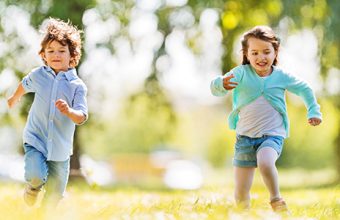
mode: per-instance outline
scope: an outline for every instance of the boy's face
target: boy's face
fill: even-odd
[[[56,74],[60,72],[61,71],[67,71],[69,67],[71,57],[70,54],[69,50],[68,45],[63,45],[58,42],[59,41],[54,40],[48,44],[47,45],[42,54],[43,59],[44,59],[48,66],[49,66],[54,70]]]
[[[259,39],[252,37],[248,39],[248,43],[247,58],[249,61],[251,65],[259,75],[265,75],[270,74],[272,65],[277,55],[272,44],[269,42]]]

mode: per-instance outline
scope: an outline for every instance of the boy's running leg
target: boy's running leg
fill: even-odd
[[[49,174],[49,178],[46,184],[46,193],[45,197],[48,202],[56,204],[57,203],[64,197],[64,195],[68,181],[70,165],[70,161],[69,159],[65,161],[48,161]]]
[[[42,187],[45,183],[47,179],[48,167],[47,169],[46,159],[42,153],[32,146],[27,144],[24,144],[25,156],[25,179],[27,183],[24,194],[24,199],[27,205],[32,206],[36,203],[38,195],[41,190]]]

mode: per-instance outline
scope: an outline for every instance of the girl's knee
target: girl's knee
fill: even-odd
[[[268,173],[271,172],[276,169],[275,163],[274,163],[271,161],[261,160],[263,161],[258,161],[258,168],[259,168],[261,172],[267,173],[268,171]]]

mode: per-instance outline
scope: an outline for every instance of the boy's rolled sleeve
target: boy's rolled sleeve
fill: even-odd
[[[22,79],[21,83],[26,93],[33,92],[37,91],[36,90],[35,88],[34,79],[33,81],[34,76],[33,72],[29,74]]]

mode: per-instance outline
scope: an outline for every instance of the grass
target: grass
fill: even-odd
[[[282,193],[292,212],[292,216],[283,216],[273,213],[270,209],[268,202],[268,194],[261,181],[260,177],[256,175],[252,192],[252,209],[246,212],[239,211],[233,204],[233,185],[230,177],[232,172],[216,173],[208,178],[206,186],[201,189],[192,191],[169,190],[162,188],[155,189],[138,186],[124,186],[108,188],[90,187],[77,184],[70,184],[67,196],[58,207],[30,208],[25,205],[22,199],[23,185],[16,183],[0,183],[0,219],[7,219],[79,219],[134,219],[138,220],[149,219],[182,219],[186,220],[195,219],[230,219],[234,220],[253,219],[318,219],[331,220],[340,219],[340,186],[329,184],[334,173],[329,171],[321,171],[310,173],[296,170],[280,172],[280,178]]]

